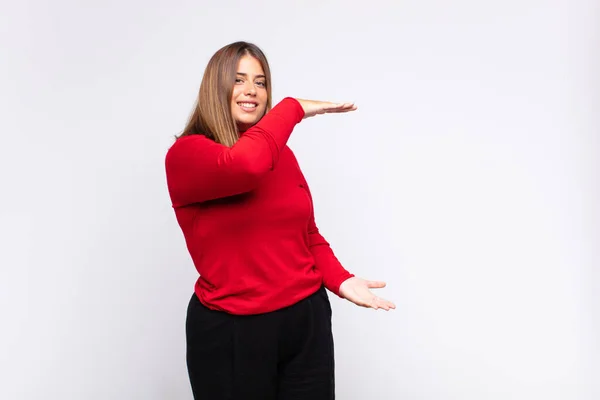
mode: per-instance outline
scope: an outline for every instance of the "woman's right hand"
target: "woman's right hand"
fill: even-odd
[[[357,109],[357,106],[353,103],[338,103],[319,101],[314,100],[296,99],[299,102],[303,109],[305,114],[304,119],[320,114],[331,113],[341,113],[353,111]]]

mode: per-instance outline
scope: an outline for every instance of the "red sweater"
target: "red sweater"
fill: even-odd
[[[182,231],[193,262],[200,276],[195,285],[195,291],[201,302],[209,308],[242,315],[264,313],[291,305],[315,292],[322,285],[339,296],[339,285],[353,275],[344,269],[315,224],[313,204],[309,188],[293,153],[286,144],[295,126],[303,119],[304,111],[294,98],[285,98],[270,111],[253,127],[243,133],[237,143],[229,148],[200,135],[191,135],[178,139],[168,151],[165,160],[168,189],[177,220]]]

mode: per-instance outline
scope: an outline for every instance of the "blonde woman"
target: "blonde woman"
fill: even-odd
[[[369,289],[382,287],[386,284],[357,278],[343,267],[316,226],[310,189],[292,151],[286,144],[295,126],[304,119],[318,114],[350,112],[357,109],[354,104],[304,100],[288,97],[272,107],[270,69],[264,53],[254,44],[237,41],[218,50],[209,61],[200,86],[196,107],[185,129],[169,150],[165,159],[167,183],[173,209],[199,276],[188,306],[186,323],[187,365],[194,398],[214,400],[227,399],[253,400],[334,399],[334,349],[331,325],[331,309],[326,289],[360,306],[388,310],[395,307],[393,303],[375,296]]]

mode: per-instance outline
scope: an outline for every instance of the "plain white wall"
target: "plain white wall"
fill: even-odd
[[[184,317],[196,275],[169,204],[163,169],[163,155],[189,115],[206,62],[219,47],[236,40],[253,41],[264,49],[273,69],[275,101],[285,96],[358,102],[359,112],[303,120],[290,140],[314,193],[319,226],[347,268],[365,278],[386,280],[389,286],[378,294],[396,301],[398,310],[388,313],[362,309],[332,296],[337,358],[337,386],[339,399],[598,399],[598,353],[594,313],[598,311],[597,205],[598,113],[598,5],[591,1],[372,1],[354,4],[343,0],[290,2],[43,1],[3,2],[0,9],[0,168],[2,191],[0,198],[0,398],[9,400],[58,399],[191,399],[185,366]]]

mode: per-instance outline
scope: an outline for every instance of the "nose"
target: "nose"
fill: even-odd
[[[252,96],[256,95],[256,89],[253,83],[251,82],[249,82],[248,86],[247,84],[246,93],[248,95],[252,95]]]

